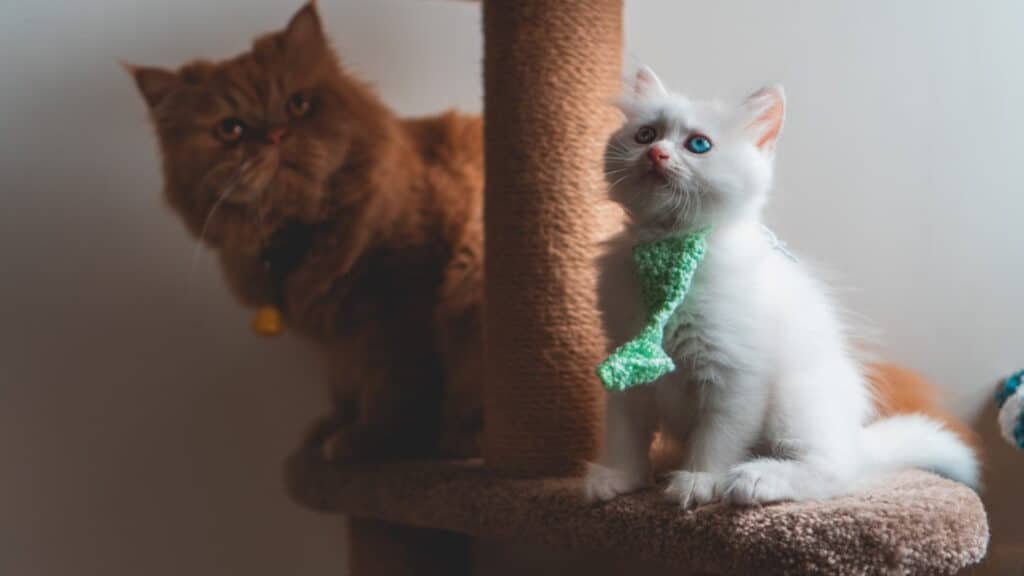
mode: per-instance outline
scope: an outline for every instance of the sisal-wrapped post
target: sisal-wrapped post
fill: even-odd
[[[484,2],[486,175],[486,366],[484,455],[489,465],[516,473],[549,474],[571,472],[596,453],[602,394],[594,371],[605,349],[596,306],[593,262],[604,221],[599,206],[603,195],[602,150],[617,118],[609,103],[620,87],[622,0],[489,0]]]

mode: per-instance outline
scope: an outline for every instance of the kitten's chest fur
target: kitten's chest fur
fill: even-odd
[[[675,312],[665,327],[663,347],[677,365],[676,375],[687,381],[714,383],[723,379],[723,374],[733,370],[760,371],[765,363],[767,333],[763,300],[759,297],[756,285],[762,260],[768,256],[759,246],[733,245],[740,240],[723,241],[712,237],[706,256],[698,268],[684,302]],[[647,318],[632,260],[632,240],[616,239],[603,259],[600,295],[610,347],[616,347],[638,335]]]

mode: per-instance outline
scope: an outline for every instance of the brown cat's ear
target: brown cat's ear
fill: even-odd
[[[150,108],[157,106],[166,96],[178,86],[180,77],[175,73],[161,68],[149,67],[141,67],[124,64],[125,69],[132,75],[140,92]]]
[[[327,44],[315,1],[311,0],[298,11],[292,18],[283,33],[285,46],[289,48],[305,54],[314,53],[325,48]]]

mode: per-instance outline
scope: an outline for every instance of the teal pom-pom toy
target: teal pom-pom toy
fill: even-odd
[[[1000,408],[998,418],[1001,432],[1004,438],[1019,449],[1024,449],[1024,369],[1008,377],[1002,384],[996,394],[996,400]]]

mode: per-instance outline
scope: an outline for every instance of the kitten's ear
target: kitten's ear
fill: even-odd
[[[285,45],[290,49],[307,54],[323,49],[327,44],[320,17],[317,9],[315,0],[309,0],[291,19],[283,33]]]
[[[746,117],[746,130],[758,148],[766,152],[773,152],[783,127],[785,112],[785,94],[781,85],[773,85],[761,89],[749,96],[741,107]]]
[[[171,92],[179,85],[179,78],[177,74],[171,71],[154,67],[144,67],[122,64],[128,73],[132,75],[141,94],[150,108],[155,108]]]
[[[667,95],[667,91],[661,81],[651,68],[642,65],[637,71],[634,79],[633,88],[634,95],[638,97],[655,96],[662,96]]]

